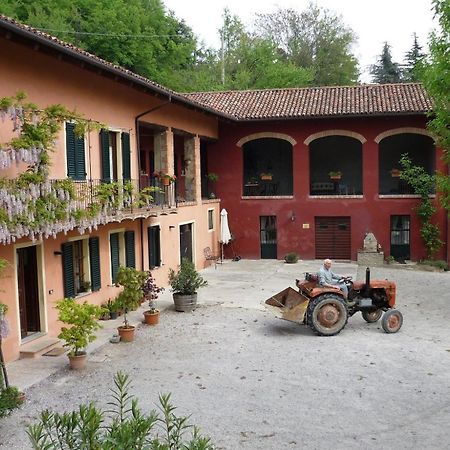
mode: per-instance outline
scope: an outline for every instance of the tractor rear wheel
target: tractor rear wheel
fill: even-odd
[[[402,325],[403,321],[403,317],[402,313],[398,310],[394,309],[389,309],[391,310],[386,311],[382,319],[382,326],[383,330],[387,333],[395,333],[399,331]]]
[[[378,321],[381,318],[383,311],[382,309],[376,309],[378,310],[366,311],[362,311],[362,316],[365,321],[369,323],[374,323]]]
[[[338,334],[345,326],[348,320],[348,311],[343,298],[334,294],[325,294],[310,301],[307,312],[307,323],[312,330],[319,335],[324,336],[332,336]]]

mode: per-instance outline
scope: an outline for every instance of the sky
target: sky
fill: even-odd
[[[438,26],[433,19],[432,0],[315,0],[317,5],[328,9],[342,16],[343,22],[356,33],[358,40],[353,52],[360,62],[361,82],[371,82],[368,67],[375,63],[382,50],[385,40],[391,45],[391,53],[395,62],[402,63],[406,52],[411,49],[413,42],[413,32],[417,33],[420,45],[425,49],[430,31]],[[231,13],[238,16],[246,26],[251,26],[257,13],[275,12],[279,8],[292,8],[302,12],[308,4],[309,0],[162,0],[167,8],[173,11],[179,19],[184,19],[188,26],[192,28],[197,37],[209,47],[219,48],[220,42],[218,31],[222,24],[222,15],[224,8],[228,7]]]

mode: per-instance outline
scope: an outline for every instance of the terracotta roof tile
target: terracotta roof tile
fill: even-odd
[[[336,87],[297,88],[216,92],[207,92],[184,94],[187,98],[240,120],[256,120],[282,118],[300,118],[342,116],[401,114],[423,114],[431,110],[432,104],[423,87],[420,83],[403,83],[399,84],[367,85]]]

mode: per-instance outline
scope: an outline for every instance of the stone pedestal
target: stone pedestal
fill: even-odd
[[[367,233],[364,239],[364,245],[363,249],[358,251],[357,256],[357,261],[358,265],[367,266],[369,267],[374,266],[380,266],[384,264],[384,253],[379,250],[379,245],[373,233]]]

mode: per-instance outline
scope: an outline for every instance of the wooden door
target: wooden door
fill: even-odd
[[[351,260],[351,226],[350,217],[315,217],[315,255],[316,259],[332,259]]]
[[[18,285],[19,303],[20,321],[21,337],[23,338],[33,333],[41,331],[40,321],[39,300],[39,293],[36,246],[21,248],[17,250],[17,275]]]

